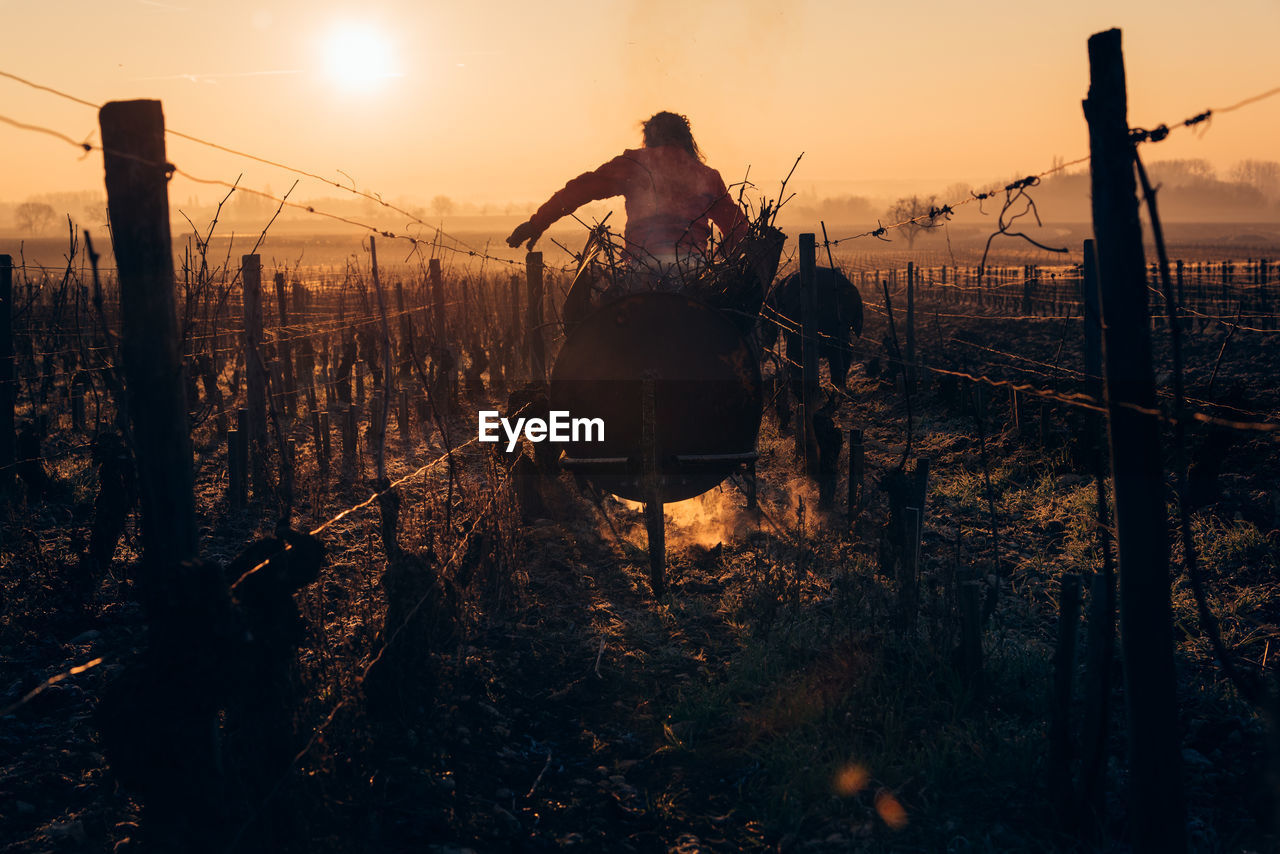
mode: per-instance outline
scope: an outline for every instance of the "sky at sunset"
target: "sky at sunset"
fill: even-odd
[[[1280,2],[1081,2],[1053,5],[1029,2],[697,2],[665,0],[513,2],[196,2],[189,0],[0,0],[7,36],[0,69],[93,100],[161,98],[169,127],[338,178],[342,169],[362,190],[425,202],[437,194],[475,202],[540,201],[571,177],[638,143],[638,121],[662,108],[687,113],[709,162],[731,182],[747,173],[760,186],[774,187],[803,150],[796,183],[836,194],[942,189],[957,181],[979,182],[1046,169],[1057,155],[1069,160],[1087,153],[1087,132],[1080,106],[1088,81],[1086,38],[1113,25],[1123,28],[1133,126],[1170,122],[1280,85]],[[52,138],[0,124],[0,199],[102,187],[101,153],[86,156]],[[1158,158],[1203,157],[1222,169],[1243,158],[1280,159],[1280,97],[1216,119],[1205,133],[1181,131],[1159,146]],[[95,111],[0,78],[0,115],[97,142]],[[284,191],[292,177],[170,137],[169,158],[189,173]],[[171,198],[210,201],[222,193],[175,178]],[[297,197],[333,194],[304,184]]]

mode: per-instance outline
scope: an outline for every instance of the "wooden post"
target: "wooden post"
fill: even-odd
[[[365,453],[374,455],[375,462],[375,481],[382,481],[385,477],[385,425],[387,421],[386,416],[390,402],[386,395],[385,389],[373,391],[370,396],[369,417],[366,433]]]
[[[901,636],[909,637],[914,635],[918,616],[919,559],[921,533],[923,518],[922,507],[905,506],[902,513],[904,553],[898,567],[897,588],[898,623],[897,627]]]
[[[1090,89],[1084,108],[1090,131],[1092,206],[1104,322],[1106,390],[1109,414],[1120,573],[1120,615],[1131,764],[1131,824],[1135,851],[1179,854],[1187,850],[1171,618],[1168,534],[1158,416],[1152,366],[1146,275],[1127,114],[1127,96],[1120,30],[1112,29],[1089,37]]]
[[[121,346],[134,448],[137,455],[139,490],[143,522],[144,586],[154,588],[159,571],[196,556],[198,537],[195,519],[193,457],[183,384],[167,191],[168,166],[165,152],[163,111],[159,101],[108,102],[98,113],[103,143],[108,210],[120,287],[122,325]]]
[[[292,355],[291,333],[288,328],[289,324],[288,299],[284,273],[276,272],[274,279],[279,313],[280,333],[277,339],[277,354],[281,367],[284,404],[288,414],[292,416],[297,414],[297,399],[294,361]]]
[[[294,369],[294,384],[296,390],[301,376],[301,387],[306,391],[308,406],[315,409],[315,381],[316,353],[313,333],[301,336],[298,356]],[[300,283],[294,282],[292,289],[292,316],[295,322],[305,318],[307,310],[307,292]],[[302,324],[310,328],[311,324],[304,320]]]
[[[1075,664],[1075,653],[1080,593],[1080,576],[1073,574],[1066,574],[1061,577],[1057,639],[1053,660],[1053,685],[1050,714],[1048,781],[1050,794],[1064,820],[1070,821],[1076,808],[1071,777],[1072,741],[1071,712]]]
[[[1180,259],[1176,261],[1176,282],[1178,305],[1180,310],[1184,308],[1186,300],[1185,295],[1185,278],[1184,261]],[[1187,328],[1187,322],[1188,318],[1184,316],[1179,325],[1183,329]]]
[[[241,441],[242,435],[239,429],[231,428],[226,431],[226,444],[228,483],[226,495],[229,506],[234,510],[242,509],[241,497],[243,493],[243,482],[245,475],[243,468],[244,464],[240,456]]]
[[[1088,394],[1098,400],[1102,399],[1102,321],[1095,240],[1087,239],[1083,241],[1083,267],[1081,283],[1084,315],[1083,319],[1085,387]]]
[[[1109,533],[1110,525],[1102,446],[1100,442],[1092,448],[1092,462],[1095,475],[1095,513],[1097,538],[1101,554],[1101,567],[1094,573],[1091,582],[1088,622],[1087,651],[1083,708],[1084,720],[1081,734],[1082,758],[1078,789],[1080,805],[1099,827],[1105,822],[1105,776],[1112,687],[1112,673],[1114,657],[1115,576],[1113,555]]]
[[[433,335],[435,339],[435,346],[440,347],[445,346],[445,305],[442,282],[441,264],[439,258],[431,258],[429,262],[429,274],[433,306]]]
[[[374,446],[376,465],[376,476],[379,483],[385,480],[385,449],[386,427],[390,410],[393,404],[391,396],[394,388],[394,381],[391,352],[392,344],[385,297],[380,279],[377,259],[375,238],[371,236],[369,240],[370,244],[371,274],[381,321],[382,337],[381,348],[383,382],[376,395],[377,401],[375,416],[370,421],[370,433],[374,438]]]
[[[657,445],[656,410],[656,385],[653,378],[645,378],[642,382],[642,426],[641,451],[643,466],[644,515],[646,522],[650,568],[651,588],[655,598],[660,598],[665,590],[665,534],[663,504],[660,492],[660,477],[658,469],[659,449]]]
[[[904,507],[903,520],[905,525],[902,541],[906,547],[899,569],[899,579],[900,625],[905,635],[914,634],[919,608],[919,559],[928,492],[928,481],[931,464],[930,458],[921,457],[916,459],[916,463],[911,475],[911,496],[908,504]]]
[[[324,466],[324,470],[327,474],[328,466],[332,458],[331,449],[331,438],[330,417],[328,409],[318,411],[318,425],[320,441],[320,458]]]
[[[862,429],[851,428],[849,432],[849,467],[848,490],[848,518],[851,523],[856,517],[861,507],[863,496],[863,486],[865,475],[865,460],[864,433]]]
[[[799,270],[801,294],[802,358],[802,390],[803,416],[797,424],[797,430],[804,433],[804,457],[806,474],[811,478],[817,478],[819,473],[816,437],[814,433],[813,421],[818,395],[818,303],[816,265],[816,242],[814,233],[802,233],[799,238]]]
[[[357,464],[357,449],[358,429],[356,419],[356,410],[354,406],[346,406],[343,412],[342,433],[342,467],[344,477],[351,478],[355,476]]]
[[[509,386],[514,389],[518,384],[519,379],[526,369],[527,365],[523,355],[527,346],[520,333],[521,328],[520,319],[520,280],[518,275],[512,274],[510,282],[510,361],[508,370]]]
[[[916,386],[915,316],[914,306],[915,300],[916,269],[913,262],[908,262],[907,269],[905,320],[905,346],[904,357],[906,363],[904,367],[904,380],[906,388],[906,393],[914,393]]]
[[[528,339],[530,372],[530,381],[542,384],[546,382],[546,360],[543,327],[543,254],[539,252],[529,252],[526,257],[527,310],[526,319],[526,334]]]
[[[314,389],[308,389],[308,410],[313,441],[314,455],[318,466],[322,471],[325,464],[323,457],[323,450],[320,425],[320,411]]]
[[[12,327],[13,290],[12,285],[12,257],[7,255],[0,255],[0,492],[4,492],[13,481],[13,468],[16,458],[15,408],[16,402],[16,382]]]
[[[398,279],[395,284],[395,290],[397,309],[399,316],[399,363],[397,371],[398,379],[402,385],[407,385],[410,377],[411,355],[413,351],[413,330],[411,317],[407,309],[402,282]]]
[[[397,420],[402,442],[407,449],[411,442],[410,408],[409,401],[409,393],[407,389],[401,389],[399,395],[399,403]]]
[[[244,347],[247,382],[248,438],[250,453],[250,470],[253,495],[257,498],[265,496],[269,489],[266,468],[266,457],[268,445],[267,420],[267,392],[266,369],[262,356],[263,316],[261,300],[261,263],[258,254],[242,255],[243,318],[244,322]]]
[[[237,429],[229,431],[228,452],[231,457],[229,464],[230,472],[235,478],[228,483],[232,493],[231,505],[235,510],[244,509],[247,505],[248,492],[249,442],[249,414],[247,409],[242,408],[237,410]],[[235,442],[231,442],[230,433],[235,433]]]

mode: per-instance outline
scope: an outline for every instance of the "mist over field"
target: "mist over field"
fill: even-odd
[[[912,200],[921,210],[971,199],[946,220],[946,228],[927,231],[910,247],[897,235],[889,235],[889,242],[864,238],[842,245],[837,253],[894,254],[917,251],[926,256],[969,262],[974,249],[984,247],[1000,206],[999,180],[975,186],[955,182],[936,192],[911,192],[909,181],[883,194],[856,194],[857,181],[817,182],[799,180],[788,186],[776,223],[791,235],[824,224],[832,241],[892,222],[891,209],[900,200]],[[1280,243],[1280,161],[1245,160],[1219,172],[1206,160],[1165,160],[1149,164],[1171,243],[1204,252],[1214,245],[1226,255],[1265,251]],[[172,229],[179,253],[195,228],[203,237],[213,225],[214,246],[247,250],[270,223],[262,252],[280,263],[298,267],[343,265],[369,231],[287,205],[275,216],[279,204],[261,196],[232,191],[219,214],[217,205],[174,199]],[[349,197],[291,198],[292,202],[425,242],[417,254],[409,241],[392,241],[387,260],[419,258],[430,254],[436,226],[472,250],[518,261],[523,254],[506,248],[504,237],[538,205],[528,201],[477,203],[440,195],[424,203],[406,199],[390,201],[413,219],[370,200]],[[68,216],[77,228],[105,235],[105,197],[96,192],[38,194],[19,202],[0,202],[0,250],[26,255],[42,264],[55,263],[66,247]],[[1027,216],[1021,226],[1031,236],[1078,252],[1080,241],[1089,236],[1089,175],[1078,167],[1048,176],[1030,191],[1040,223]],[[538,248],[558,264],[581,249],[587,230],[568,218],[552,229]],[[620,199],[587,204],[577,214],[586,224],[606,220],[620,233],[625,219]],[[1024,244],[1001,239],[993,244],[994,258],[1035,258],[1038,252]],[[777,198],[779,185],[743,188],[747,203]],[[998,192],[980,205],[970,197],[983,190]]]

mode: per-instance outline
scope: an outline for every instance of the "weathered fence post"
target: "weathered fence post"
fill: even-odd
[[[433,306],[433,334],[437,348],[445,345],[445,304],[442,284],[441,261],[437,258],[431,258],[429,262],[429,275]]]
[[[244,347],[247,382],[248,438],[252,491],[256,499],[265,496],[268,490],[265,456],[268,445],[267,422],[267,392],[266,369],[262,359],[263,316],[261,300],[261,263],[258,254],[242,255],[243,318],[244,322]]]
[[[446,311],[440,259],[430,259],[429,271],[433,308],[433,336],[432,357],[434,364],[434,386],[431,391],[437,410],[443,413],[452,411],[456,399],[457,361],[447,339]]]
[[[332,459],[330,417],[328,409],[318,411],[318,424],[320,448],[320,457],[323,467],[323,471],[327,475],[329,464]]]
[[[402,385],[407,385],[409,380],[413,349],[413,333],[412,320],[406,306],[402,282],[398,279],[395,284],[396,305],[399,316],[399,335],[400,333],[397,373],[398,379]]]
[[[8,255],[0,255],[0,492],[5,491],[8,485],[13,482],[13,465],[16,459],[16,442],[14,413],[16,401],[16,384],[12,326],[13,291],[12,286],[12,258]]]
[[[522,340],[520,318],[520,280],[518,275],[513,273],[510,280],[510,360],[508,368],[509,385],[513,388],[517,386],[520,378],[526,367],[526,360],[522,357],[526,347]]]
[[[644,513],[647,531],[651,589],[655,598],[661,598],[665,591],[665,524],[660,485],[659,461],[660,451],[657,445],[656,383],[652,377],[646,377],[642,382],[641,396],[642,426],[641,452],[643,472]]]
[[[288,327],[290,321],[285,276],[282,272],[277,272],[274,277],[280,321],[280,334],[277,338],[277,354],[282,368],[282,381],[285,405],[290,416],[297,416],[297,396],[294,361],[292,354],[291,334]]]
[[[229,431],[228,442],[228,452],[231,457],[229,464],[233,477],[229,479],[229,486],[232,491],[232,509],[242,510],[247,506],[249,469],[249,414],[247,409],[241,408],[237,410],[237,428],[233,431]],[[235,439],[233,443],[230,433],[235,433]]]
[[[358,427],[356,417],[356,410],[354,406],[347,405],[342,412],[342,469],[344,478],[349,480],[355,477],[358,458],[357,453]]]
[[[1080,575],[1064,574],[1061,578],[1057,639],[1053,660],[1053,683],[1050,716],[1048,774],[1049,791],[1064,822],[1069,821],[1073,816],[1075,808],[1071,774],[1072,746],[1071,710],[1073,698],[1076,641],[1080,595]]]
[[[378,268],[375,238],[370,236],[371,275],[377,299],[377,305],[381,320],[382,339],[381,348],[383,378],[381,388],[376,396],[375,414],[370,423],[370,432],[373,437],[376,463],[376,477],[379,482],[385,481],[385,449],[386,427],[390,410],[392,406],[392,395],[394,388],[391,353],[392,344],[385,297],[381,283]]]
[[[529,252],[526,257],[527,309],[526,318],[526,331],[529,351],[530,381],[543,384],[546,380],[546,361],[543,325],[543,254],[539,252]]]
[[[816,252],[816,239],[814,233],[804,233],[799,236],[799,268],[801,295],[802,359],[802,383],[801,398],[803,406],[803,416],[797,424],[797,431],[804,434],[803,450],[806,474],[811,478],[817,478],[819,474],[817,444],[814,429],[814,418],[819,385],[818,372],[818,344]]]
[[[1176,282],[1178,305],[1180,310],[1184,309],[1186,304],[1185,289],[1185,276],[1184,261],[1180,259],[1176,261]],[[1180,322],[1179,326],[1184,329],[1188,328],[1189,320],[1189,316],[1184,314]]]
[[[917,379],[916,364],[915,333],[915,300],[916,270],[914,262],[908,262],[907,269],[905,320],[905,359],[904,374],[905,392],[909,394],[915,392]]]
[[[1096,245],[1093,239],[1085,239],[1083,243],[1082,287],[1084,349],[1085,389],[1090,396],[1100,400],[1102,396],[1102,319],[1099,293]]]
[[[140,497],[143,516],[144,587],[154,587],[156,571],[196,556],[197,542],[193,488],[193,461],[182,374],[169,217],[163,112],[159,101],[108,102],[100,111],[108,208],[120,287],[122,324],[121,351],[128,387],[128,403],[138,467]]]
[[[227,498],[231,509],[240,509],[239,498],[241,491],[241,481],[244,476],[239,464],[238,451],[240,440],[240,433],[237,428],[227,429],[226,436],[227,470],[228,478]]]
[[[1136,851],[1176,854],[1187,849],[1177,715],[1170,593],[1167,515],[1150,341],[1146,274],[1136,195],[1133,148],[1127,122],[1127,95],[1120,29],[1111,29],[1089,37],[1090,89],[1083,106],[1090,130],[1092,206],[1104,324],[1106,388],[1109,415],[1120,572],[1120,613],[1131,765],[1131,826]]]
[[[401,389],[399,393],[399,401],[397,421],[401,437],[402,442],[406,449],[411,445],[411,431],[409,393],[407,389]]]
[[[218,602],[231,603],[218,567],[197,561],[198,537],[195,514],[192,448],[183,377],[167,191],[168,176],[162,107],[157,100],[106,103],[99,112],[109,219],[119,282],[122,329],[120,342],[132,447],[136,457],[142,524],[142,563],[138,587],[148,618],[149,650],[113,679],[101,695],[96,715],[102,748],[116,776],[140,796],[147,833],[157,850],[176,850],[180,837],[193,852],[219,850],[213,839],[222,823],[219,743],[216,737],[218,679],[192,661],[216,662],[221,627]]]
[[[851,428],[849,432],[849,447],[848,510],[848,518],[851,523],[856,517],[861,507],[863,496],[863,486],[865,474],[865,459],[864,436],[863,430],[858,428]]]

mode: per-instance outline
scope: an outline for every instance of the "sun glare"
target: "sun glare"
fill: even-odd
[[[389,40],[372,26],[346,24],[336,26],[329,34],[324,46],[324,61],[328,77],[341,88],[351,90],[368,90],[400,75],[395,69],[392,49]]]

